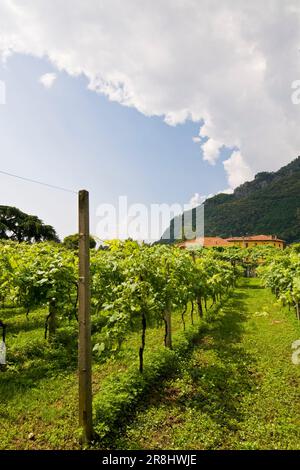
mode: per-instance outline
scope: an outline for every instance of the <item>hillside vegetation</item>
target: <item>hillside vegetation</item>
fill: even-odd
[[[253,181],[247,182],[236,189],[233,194],[220,194],[206,200],[204,204],[205,212],[205,236],[216,236],[225,237],[261,234],[269,234],[276,235],[289,243],[300,241],[300,156],[288,165],[275,172],[263,172],[256,175]],[[191,238],[195,215],[200,215],[201,206],[195,209],[184,213],[185,231],[185,237]],[[182,239],[182,234],[176,229],[171,232],[171,239]],[[176,218],[170,223],[177,227],[181,227],[181,223]]]

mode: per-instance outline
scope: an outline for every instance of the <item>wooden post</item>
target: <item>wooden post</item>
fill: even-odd
[[[90,308],[90,262],[89,229],[89,193],[82,189],[79,193],[79,311],[78,313],[79,327],[78,358],[79,378],[79,423],[83,430],[83,443],[89,443],[92,439],[93,432],[92,419],[92,392],[91,369],[91,331]]]

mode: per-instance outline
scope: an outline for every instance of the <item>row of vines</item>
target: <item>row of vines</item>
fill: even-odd
[[[242,267],[244,271],[245,276],[250,272],[262,279],[264,286],[270,288],[275,296],[284,306],[288,306],[290,310],[294,310],[297,318],[300,322],[300,244],[293,244],[282,251],[269,247],[258,247],[250,249],[229,250],[225,250],[219,254],[219,258],[225,260],[229,261]]]
[[[297,245],[295,247],[273,256],[266,259],[265,263],[258,269],[258,273],[263,279],[265,286],[270,288],[278,300],[283,304],[294,310],[299,322],[300,320],[300,254]]]
[[[139,366],[141,373],[144,367],[143,360],[148,327],[160,327],[164,325],[165,330],[164,341],[166,346],[172,349],[172,316],[174,312],[180,312],[183,328],[186,329],[187,313],[192,324],[198,318],[204,317],[210,309],[222,299],[234,285],[237,274],[237,268],[233,259],[227,259],[212,251],[202,251],[195,253],[160,245],[153,246],[143,245],[130,241],[124,242],[115,241],[110,243],[108,250],[91,250],[91,289],[92,323],[93,332],[97,332],[97,343],[93,345],[95,353],[103,356],[119,350],[130,332],[139,330],[141,337],[139,352]],[[45,309],[45,338],[51,341],[55,339],[57,328],[66,321],[76,326],[78,297],[78,254],[55,243],[28,244],[11,242],[0,244],[0,306],[22,307],[28,319],[33,310],[40,308]]]

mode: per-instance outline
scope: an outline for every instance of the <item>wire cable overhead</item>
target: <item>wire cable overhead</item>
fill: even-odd
[[[57,190],[58,190],[74,194],[77,194],[77,191],[55,185],[42,182],[37,180],[24,177],[10,173],[0,170],[0,174],[6,175],[7,176],[12,177],[28,182],[36,184]]]

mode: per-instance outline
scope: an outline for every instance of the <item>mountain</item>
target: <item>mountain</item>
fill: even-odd
[[[300,240],[300,156],[276,172],[262,172],[257,174],[252,182],[247,182],[236,188],[233,194],[219,194],[206,200],[204,204],[204,219],[205,225],[204,232],[205,236],[215,236],[226,237],[261,234],[269,234],[276,235],[290,243]],[[192,238],[196,218],[203,210],[203,205],[192,210],[184,212],[183,216],[173,218],[170,225],[171,235],[165,242],[171,242],[175,239]],[[181,235],[182,220],[184,220],[185,236]],[[161,240],[168,238],[165,232]],[[196,232],[197,237],[201,234]]]

